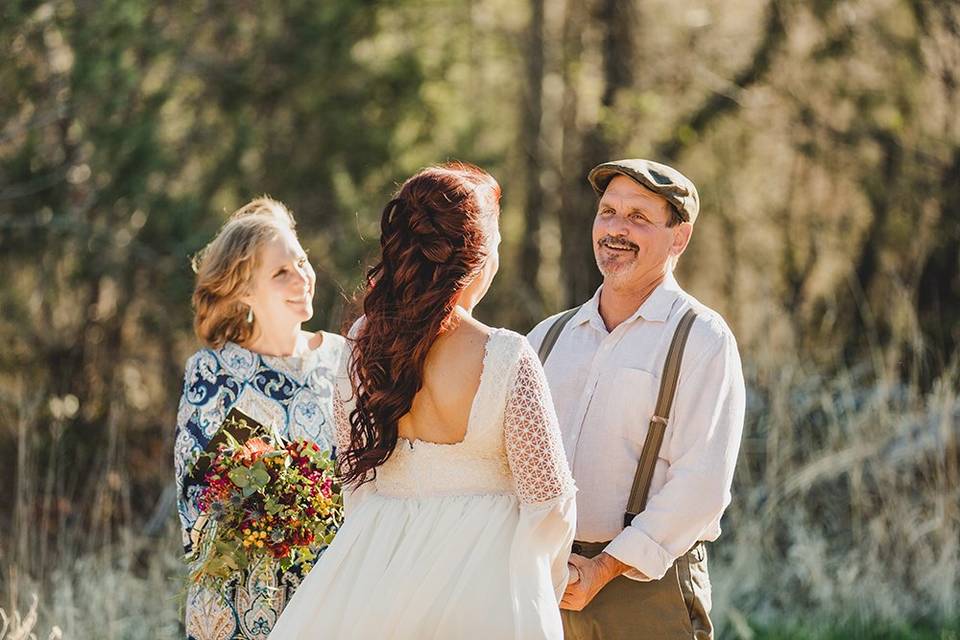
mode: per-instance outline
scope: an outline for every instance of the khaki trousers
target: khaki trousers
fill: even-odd
[[[711,596],[705,545],[699,542],[691,551],[679,558],[660,581],[641,582],[620,576],[609,582],[581,612],[560,610],[566,640],[713,640],[713,630],[709,615]],[[608,543],[574,543],[574,552],[587,557],[593,557],[599,554]]]

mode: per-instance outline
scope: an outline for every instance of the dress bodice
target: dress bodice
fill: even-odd
[[[496,331],[487,342],[479,386],[471,408],[464,440],[453,444],[443,444],[400,438],[397,446],[390,458],[377,470],[376,489],[382,495],[408,496],[512,493],[513,488],[504,445],[502,422],[507,379],[519,353],[514,335],[505,330]]]
[[[495,329],[487,340],[480,382],[472,406],[464,439],[458,443],[443,444],[400,438],[391,456],[377,469],[373,485],[377,493],[384,496],[424,498],[438,496],[488,494],[516,494],[522,501],[535,502],[549,500],[571,490],[572,482],[561,447],[550,434],[558,431],[548,389],[535,355],[524,337],[507,329]],[[347,417],[354,407],[350,382],[344,364],[338,376],[334,404],[339,447],[349,444],[349,424]]]
[[[451,445],[401,439],[387,460],[376,468],[375,480],[344,491],[345,520],[335,539],[300,587],[274,628],[271,639],[378,638],[498,638],[516,640],[554,640],[563,636],[558,603],[568,581],[567,563],[576,517],[574,489],[542,367],[526,339],[514,332],[497,329],[487,339],[480,382],[470,412],[463,441]],[[350,413],[356,409],[347,358],[342,362],[333,399],[338,452],[350,446]]]

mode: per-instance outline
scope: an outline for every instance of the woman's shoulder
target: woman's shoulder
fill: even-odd
[[[330,352],[339,353],[344,347],[346,340],[344,337],[337,333],[324,330],[313,332],[301,331],[302,335],[306,339],[309,351],[321,353]]]
[[[219,369],[220,365],[219,349],[206,346],[195,351],[186,359],[184,367],[185,377],[188,380],[195,378],[198,374]]]
[[[342,350],[346,344],[347,340],[344,336],[334,332],[322,331],[323,338],[323,342],[321,343],[321,347],[326,346],[336,350]]]
[[[351,324],[349,329],[346,334],[346,339],[351,340],[355,339],[358,334],[360,330],[366,323],[366,318],[365,314],[355,319]]]
[[[537,358],[525,336],[508,328],[498,327],[489,327],[483,324],[484,330],[487,334],[487,340],[485,352],[485,359],[488,365],[493,361],[497,361],[509,369],[521,359]]]
[[[319,357],[316,361],[316,365],[335,371],[339,370],[344,355],[349,352],[348,343],[348,339],[336,333],[323,331],[323,341],[317,350]]]
[[[509,348],[515,352],[520,353],[532,350],[529,345],[527,338],[523,335],[511,329],[502,327],[490,327],[490,340],[495,341]]]

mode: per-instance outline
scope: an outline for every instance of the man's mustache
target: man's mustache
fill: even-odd
[[[607,246],[613,248],[627,248],[635,251],[639,251],[639,246],[626,239],[613,237],[608,235],[601,238],[598,242],[598,246]]]

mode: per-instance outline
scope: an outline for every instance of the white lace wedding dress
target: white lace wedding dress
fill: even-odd
[[[575,489],[566,461],[554,410],[542,368],[524,336],[497,328],[488,339],[481,378],[463,441],[453,445],[401,440],[392,456],[377,470],[376,479],[346,497],[346,519],[335,539],[286,607],[269,638],[274,640],[341,639],[529,639],[563,637],[558,602],[567,582],[567,561],[575,524]],[[339,445],[346,446],[351,393],[343,362],[334,401]]]

